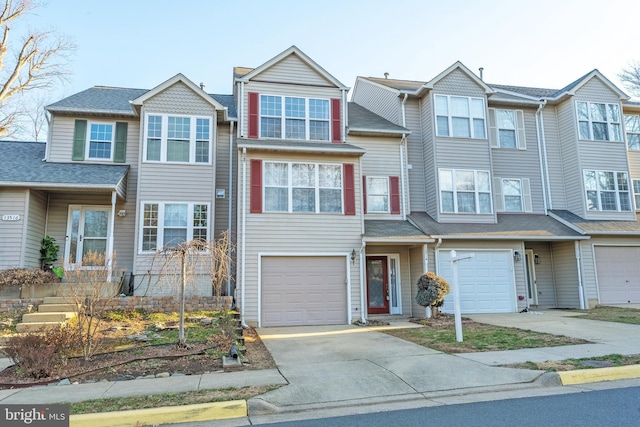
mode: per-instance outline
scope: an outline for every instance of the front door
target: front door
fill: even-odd
[[[538,306],[537,289],[536,281],[535,264],[535,256],[532,250],[527,249],[525,252],[527,283],[527,296],[528,306]]]
[[[388,273],[387,256],[367,256],[367,305],[369,314],[389,314],[389,292]]]
[[[82,266],[89,266],[96,265],[96,259],[87,255],[94,253],[101,257],[103,263],[105,254],[106,256],[109,225],[109,220],[111,209],[110,207],[104,207],[70,206],[69,211],[67,234],[65,249],[65,265],[71,269]]]

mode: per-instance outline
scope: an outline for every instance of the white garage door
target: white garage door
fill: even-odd
[[[308,325],[347,324],[346,267],[345,257],[262,257],[262,279],[261,283],[262,319],[261,326],[287,326]]]
[[[594,246],[595,254],[598,284],[601,304],[626,303],[640,303],[640,247],[612,246]]]
[[[512,265],[512,256],[510,251],[475,251],[472,258],[458,262],[458,280],[460,292],[460,312],[466,314],[479,313],[515,312],[515,289]],[[440,250],[438,258],[438,274],[448,280],[451,286],[453,277],[450,260],[450,251]],[[449,313],[454,311],[452,294],[450,293],[445,299],[443,311]],[[456,251],[459,257],[468,255],[472,252]]]

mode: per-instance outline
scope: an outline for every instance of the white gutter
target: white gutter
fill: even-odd
[[[581,263],[580,249],[578,241],[575,241],[574,243],[576,260],[577,264],[578,281],[579,289],[580,309],[584,310],[586,305],[585,300],[586,295],[585,294],[582,280]]]
[[[544,173],[545,168],[544,167],[542,152],[541,136],[540,125],[540,120],[541,112],[544,107],[544,102],[541,102],[539,105],[535,115],[536,123],[536,130],[538,145],[538,153],[539,159],[541,180],[542,184],[543,198],[544,209],[545,215],[547,212],[547,196],[546,183]]]
[[[367,321],[366,312],[366,302],[365,298],[366,292],[365,286],[366,280],[365,273],[366,269],[365,258],[366,254],[365,252],[366,242],[363,240],[360,250],[359,265],[360,263],[360,283],[361,305],[361,320],[364,325]]]
[[[234,121],[230,121],[229,148],[229,178],[228,221],[228,241],[231,242],[232,236],[231,232],[232,226],[233,197],[233,143]],[[227,296],[231,295],[231,263],[229,263],[227,272],[228,276],[227,281]],[[231,260],[231,246],[229,243],[227,255],[229,260]]]
[[[246,197],[247,189],[246,180],[247,176],[246,161],[246,148],[243,148],[242,156],[243,165],[243,169],[242,173],[243,177],[242,200],[242,210],[241,231],[242,235],[241,242],[241,249],[242,253],[241,258],[241,273],[242,277],[241,282],[241,325],[244,327],[248,327],[245,322],[245,299],[246,277],[246,249],[245,245],[246,239],[245,235],[246,225]]]
[[[548,209],[553,210],[552,199],[552,195],[551,191],[549,173],[547,153],[546,148],[546,144],[543,115],[540,113],[541,133],[541,141],[543,149],[543,157],[547,189],[548,201],[549,199],[548,205]],[[543,107],[546,105],[547,101],[545,99],[543,102]]]

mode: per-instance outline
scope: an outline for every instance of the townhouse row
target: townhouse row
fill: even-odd
[[[640,107],[596,69],[559,90],[488,84],[458,61],[428,82],[358,76],[348,102],[349,89],[294,45],[257,68],[235,67],[232,94],[210,94],[180,73],[150,90],[95,86],[46,107],[51,116],[47,144],[0,141],[4,155],[0,163],[0,268],[39,266],[39,243],[45,234],[60,241],[65,268],[92,268],[81,263],[88,251],[114,253],[135,295],[171,295],[176,290],[158,280],[157,250],[193,239],[212,239],[228,229],[236,245],[233,279],[223,292],[234,296],[245,323],[263,326],[342,324],[381,315],[424,316],[424,308],[415,304],[416,280],[427,270],[452,279],[451,251],[472,257],[457,264],[462,313],[517,312],[529,307],[592,307],[597,304],[640,302],[640,227],[635,214],[640,205]],[[192,294],[212,295],[211,282],[204,275],[187,289]],[[449,296],[442,310],[454,310]]]

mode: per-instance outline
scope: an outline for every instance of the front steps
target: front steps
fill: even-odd
[[[27,332],[41,332],[59,327],[70,319],[77,315],[78,305],[70,302],[69,298],[61,297],[45,297],[43,303],[38,306],[38,312],[25,314],[22,318],[22,322],[16,325],[16,329],[18,333]]]

